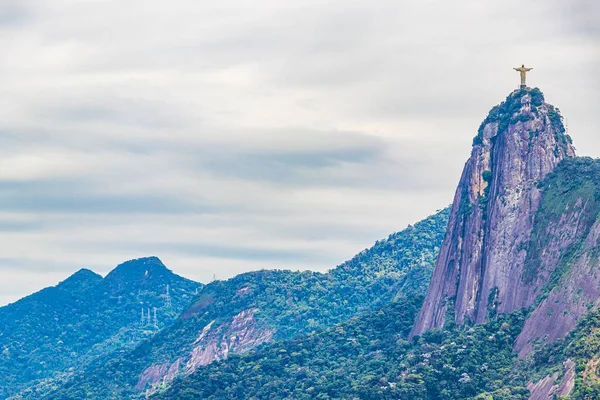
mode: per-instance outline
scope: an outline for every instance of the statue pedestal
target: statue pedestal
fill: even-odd
[[[520,89],[524,89],[528,86],[525,85],[520,85]]]

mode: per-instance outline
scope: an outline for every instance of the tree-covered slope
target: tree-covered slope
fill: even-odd
[[[14,303],[0,308],[0,398],[4,399],[24,389],[29,388],[24,394],[36,399],[38,389],[42,391],[68,377],[72,369],[78,370],[94,359],[117,349],[132,347],[142,339],[151,336],[160,329],[170,325],[192,298],[201,285],[173,274],[156,257],[128,261],[120,265],[104,278],[84,268],[56,286],[47,288]],[[166,303],[167,284],[169,287],[170,306]],[[156,306],[156,322],[153,314]],[[142,309],[145,315],[142,325]]]
[[[434,261],[444,236],[449,211],[444,210],[377,243],[371,248],[362,252],[352,259],[327,273],[282,271],[261,271],[242,274],[226,281],[216,281],[204,287],[197,298],[175,323],[132,351],[90,367],[58,390],[48,395],[48,399],[133,397],[152,392],[169,384],[177,376],[185,375],[210,362],[228,357],[231,353],[242,353],[267,342],[289,339],[299,334],[325,328],[365,311],[377,309],[403,294],[422,295],[426,290]]]
[[[526,400],[529,394],[524,377],[518,370],[510,371],[517,357],[511,350],[511,343],[522,327],[523,314],[504,315],[495,321],[473,327],[449,327],[443,330],[433,330],[409,343],[407,338],[423,298],[410,296],[391,303],[377,311],[369,312],[326,330],[299,336],[295,339],[271,344],[245,355],[237,355],[199,369],[193,374],[176,382],[169,388],[156,394],[152,399],[160,400],[225,399],[359,399],[363,400],[398,399],[425,399],[454,400],[463,399]]]

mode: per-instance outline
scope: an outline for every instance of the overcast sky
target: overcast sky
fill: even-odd
[[[580,155],[600,156],[600,8],[598,0],[470,1],[387,0],[383,1],[193,0],[0,0],[0,305],[60,281],[83,266],[103,274],[127,259],[156,254],[178,274],[203,282],[261,268],[330,269],[379,239],[448,205],[479,124],[488,111],[519,84],[519,75],[511,69],[524,63],[533,67],[528,84],[542,88],[548,101],[561,108]]]

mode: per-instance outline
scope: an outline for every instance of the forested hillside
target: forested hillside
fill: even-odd
[[[289,339],[299,334],[321,330],[366,311],[379,309],[397,298],[408,294],[417,296],[425,293],[433,265],[443,239],[449,211],[444,210],[375,244],[352,259],[327,273],[283,271],[261,271],[242,274],[229,280],[212,282],[203,289],[195,300],[175,323],[132,351],[95,364],[80,372],[67,384],[48,395],[47,399],[110,398],[126,398],[151,393],[168,385],[176,376],[184,376],[213,361],[228,357],[234,353],[243,353],[264,343]]]
[[[95,359],[116,350],[133,347],[143,339],[150,337],[163,328],[169,326],[193,297],[201,285],[173,274],[155,257],[128,261],[118,266],[105,279],[89,270],[81,270],[56,286],[45,289],[0,309],[0,398],[4,399],[26,388],[20,396],[40,397],[39,391],[43,392],[64,380]],[[167,286],[169,286],[169,300],[167,296]],[[142,324],[142,311],[145,315]]]
[[[399,299],[377,311],[370,312],[326,330],[301,336],[291,340],[272,344],[246,355],[232,356],[228,360],[206,366],[190,376],[174,383],[172,387],[151,398],[158,400],[177,399],[181,400],[204,399],[359,399],[363,400],[394,399],[433,399],[454,400],[461,399],[526,400],[529,396],[524,373],[517,370],[510,372],[516,360],[511,345],[523,324],[523,313],[505,316],[486,324],[473,327],[449,327],[443,330],[433,330],[409,343],[407,338],[423,298],[419,296]]]

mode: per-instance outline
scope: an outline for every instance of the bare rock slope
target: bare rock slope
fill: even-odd
[[[452,318],[459,325],[467,322],[481,323],[497,313],[507,313],[533,304],[558,263],[561,247],[569,244],[563,240],[574,228],[573,219],[577,219],[576,213],[567,213],[555,229],[554,241],[543,252],[545,265],[532,274],[527,267],[528,249],[542,196],[540,183],[563,159],[574,157],[575,153],[569,137],[565,134],[558,109],[546,103],[540,90],[526,88],[511,93],[503,103],[493,108],[482,124],[474,141],[471,156],[465,166],[454,198],[446,237],[436,264],[427,297],[413,331],[413,336],[431,328],[439,328]]]

